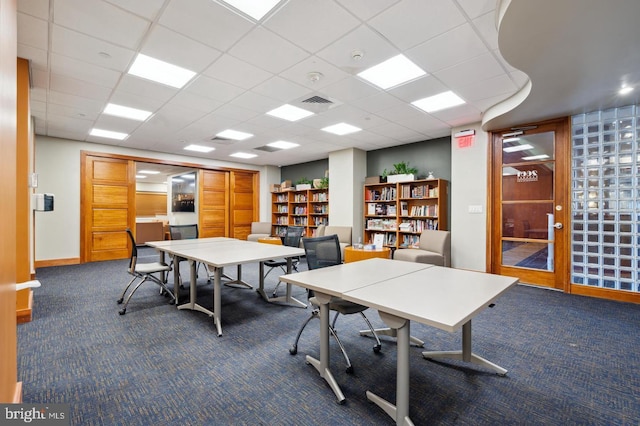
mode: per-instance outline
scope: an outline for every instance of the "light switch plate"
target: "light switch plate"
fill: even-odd
[[[468,208],[468,212],[474,214],[480,214],[483,212],[483,208],[482,205],[469,205]]]

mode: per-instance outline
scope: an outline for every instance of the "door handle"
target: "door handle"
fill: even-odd
[[[557,222],[552,226],[556,229],[561,229],[563,228],[563,224],[559,222]]]

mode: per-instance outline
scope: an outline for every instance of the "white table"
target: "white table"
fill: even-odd
[[[415,321],[451,332],[463,327],[463,347],[461,351],[445,352],[422,352],[425,358],[451,357],[478,364],[492,369],[499,374],[506,374],[506,370],[472,353],[471,348],[471,319],[492,303],[502,294],[518,282],[517,278],[393,260],[372,259],[359,262],[282,276],[280,280],[312,289],[326,297],[321,297],[321,336],[320,361],[307,359],[329,383],[340,402],[344,401],[344,396],[329,370],[328,323],[328,301],[332,295],[379,310],[380,318],[397,333],[397,367],[396,406],[369,391],[367,397],[379,406],[399,424],[412,424],[409,415],[409,369],[410,321]]]
[[[306,308],[306,304],[292,297],[291,292],[291,284],[287,284],[286,296],[279,298],[267,298],[264,288],[263,262],[274,258],[287,258],[287,270],[290,274],[292,267],[292,258],[304,255],[304,250],[300,248],[273,245],[227,238],[201,238],[203,239],[176,240],[172,243],[164,242],[148,242],[147,245],[154,247],[162,253],[167,253],[174,256],[174,288],[178,294],[178,257],[188,259],[190,267],[190,299],[188,303],[178,305],[178,309],[186,309],[200,311],[214,318],[218,335],[222,336],[221,315],[221,290],[222,272],[224,267],[238,265],[238,278],[235,282],[253,288],[241,280],[241,264],[260,262],[260,280],[258,292],[269,302],[284,302]],[[196,303],[196,287],[197,275],[196,266],[198,262],[206,264],[214,272],[213,312]]]

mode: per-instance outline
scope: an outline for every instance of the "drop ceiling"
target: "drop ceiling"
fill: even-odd
[[[623,102],[612,94],[621,81],[618,71],[623,71],[629,84],[637,84],[640,59],[631,42],[638,43],[638,26],[627,21],[640,15],[639,1],[549,0],[498,2],[490,0],[284,0],[259,23],[239,14],[218,0],[18,0],[18,56],[29,60],[32,74],[32,110],[38,135],[228,161],[232,153],[240,151],[258,155],[241,163],[282,166],[327,158],[329,152],[347,148],[370,150],[450,136],[452,128],[482,121],[487,130]],[[359,78],[356,74],[398,54],[403,54],[426,72],[425,76],[384,91]],[[184,88],[177,89],[127,74],[138,52],[197,72]],[[428,114],[410,105],[412,101],[451,90],[464,100],[465,104]],[[144,123],[110,116],[102,113],[108,102],[153,112]],[[286,103],[308,109],[316,114],[293,123],[265,114]],[[340,137],[320,130],[341,121],[363,129],[359,132]],[[228,128],[254,134],[250,139],[235,142],[216,138],[216,134]],[[88,135],[92,127],[130,134],[121,142]],[[269,151],[262,147],[277,140],[293,141],[301,146],[289,150]],[[189,143],[215,147],[211,153],[195,154],[183,150]],[[316,96],[323,102],[302,102]],[[504,20],[496,18],[504,11]]]

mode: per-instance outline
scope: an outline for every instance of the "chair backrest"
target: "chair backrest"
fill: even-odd
[[[441,230],[425,230],[420,234],[419,244],[419,248],[425,250],[441,254],[444,258],[444,266],[450,266],[451,245],[450,240],[450,232]]]
[[[131,250],[130,259],[128,267],[128,272],[132,274],[135,270],[136,265],[137,261],[137,248],[135,239],[132,232],[130,228],[126,228],[126,231],[129,237],[131,245]]]
[[[338,236],[334,234],[325,236],[308,238],[302,238],[302,240],[306,256],[308,267],[310,270],[337,265],[342,263],[341,253]]]
[[[186,225],[170,225],[169,227],[171,238],[172,240],[193,239],[198,238],[198,224],[188,224]]]
[[[333,234],[337,235],[340,243],[351,245],[352,243],[352,226],[340,226],[324,225],[320,225],[317,230],[317,236],[324,236]]]
[[[286,228],[286,232],[283,241],[283,245],[291,247],[300,247],[300,241],[304,232],[305,228],[301,227],[290,226]]]
[[[269,222],[252,222],[251,225],[251,234],[265,234],[270,235],[271,231],[271,223]]]

